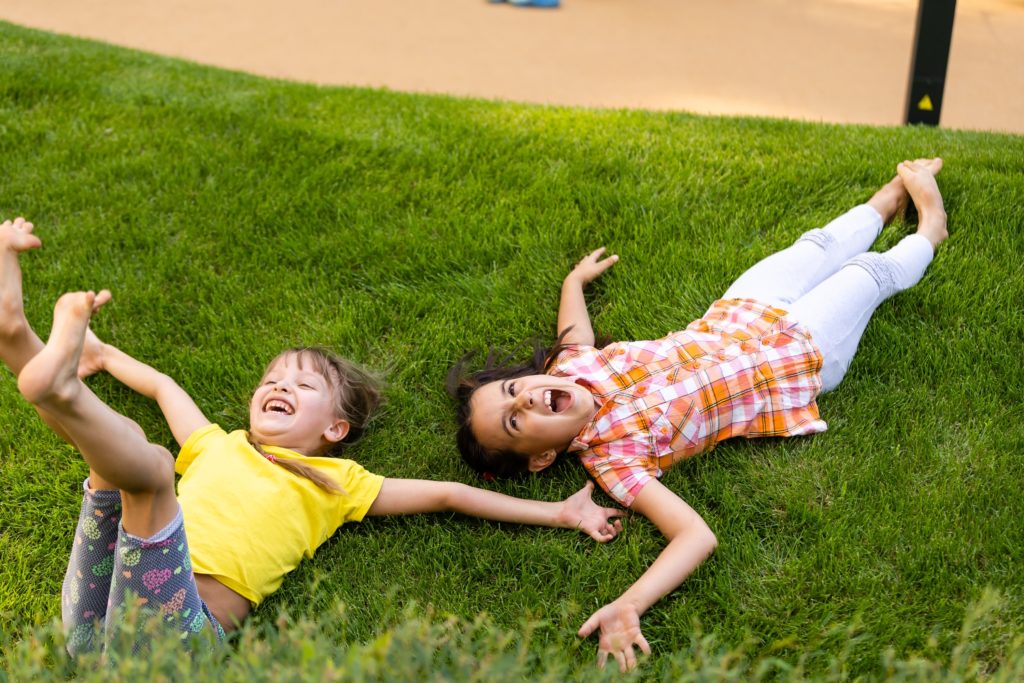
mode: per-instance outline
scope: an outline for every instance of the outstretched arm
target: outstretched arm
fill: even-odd
[[[600,259],[606,248],[601,247],[584,258],[570,273],[563,282],[557,324],[557,330],[559,334],[571,327],[571,329],[562,340],[562,343],[571,344],[594,345],[595,338],[585,300],[584,287],[617,262],[619,256],[615,255]]]
[[[90,331],[87,336],[78,374],[83,377],[104,370],[131,389],[157,402],[160,407],[176,441],[182,446],[194,431],[210,423],[192,399],[173,379],[116,348],[101,341]]]
[[[684,501],[661,483],[656,480],[647,484],[636,498],[632,507],[649,518],[670,541],[655,561],[639,579],[616,600],[604,606],[588,618],[579,631],[579,637],[586,637],[599,629],[598,666],[603,667],[610,653],[617,660],[621,671],[631,669],[637,664],[633,645],[650,655],[650,648],[640,630],[639,617],[655,602],[682,583],[717,546],[717,539],[700,516]]]
[[[622,514],[620,510],[600,507],[592,501],[593,483],[589,481],[582,489],[562,502],[552,503],[517,498],[455,482],[387,478],[380,493],[368,512],[368,516],[376,516],[440,512],[455,512],[496,521],[574,529],[587,534],[599,542],[607,542],[616,536],[621,529],[621,523],[616,518]]]

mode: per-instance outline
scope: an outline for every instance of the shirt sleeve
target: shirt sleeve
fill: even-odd
[[[598,352],[596,348],[587,345],[571,344],[564,347],[559,353],[551,364],[546,374],[557,376],[578,376],[582,368],[593,364],[593,357]]]
[[[339,497],[342,504],[338,521],[339,525],[349,522],[361,522],[380,493],[385,477],[370,472],[354,461],[348,460],[343,460],[344,466],[341,471],[339,483],[347,494]]]
[[[587,471],[610,497],[625,507],[630,507],[643,487],[660,475],[657,466],[648,458],[640,456],[625,456],[612,453],[606,448],[598,447],[580,454],[580,459]]]
[[[201,454],[220,438],[227,435],[217,424],[209,424],[198,429],[190,435],[181,449],[175,463],[175,471],[181,476]]]

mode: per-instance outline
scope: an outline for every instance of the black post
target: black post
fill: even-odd
[[[907,104],[906,124],[917,124],[938,125],[939,121],[955,14],[956,0],[919,0],[919,4]]]

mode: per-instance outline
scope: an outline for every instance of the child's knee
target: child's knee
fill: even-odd
[[[877,285],[882,299],[887,298],[898,292],[913,286],[920,277],[916,278],[910,273],[897,261],[882,253],[868,252],[857,256],[849,260],[846,265],[860,268],[868,273]]]
[[[832,246],[836,244],[837,238],[833,234],[822,228],[817,228],[806,232],[799,237],[797,242],[808,242],[818,247],[824,251],[829,251]]]
[[[163,478],[165,483],[169,483],[172,489],[174,485],[174,473],[175,459],[172,453],[166,448],[160,445],[154,444],[150,444],[153,450],[155,460],[159,463],[159,472]]]

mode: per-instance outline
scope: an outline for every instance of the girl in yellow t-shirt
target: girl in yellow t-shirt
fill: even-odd
[[[559,504],[527,501],[451,482],[387,479],[370,473],[352,461],[329,457],[360,436],[380,397],[371,377],[350,363],[318,349],[289,349],[270,362],[250,402],[250,430],[227,433],[209,421],[183,389],[167,376],[100,341],[88,329],[90,317],[111,298],[109,291],[64,294],[55,306],[53,328],[45,347],[24,317],[19,253],[41,246],[31,224],[20,218],[0,224],[0,358],[18,377],[18,388],[51,428],[80,451],[90,469],[62,596],[62,614],[72,654],[93,648],[97,622],[110,633],[130,599],[158,614],[188,642],[203,634],[218,641],[239,624],[260,601],[279,587],[282,578],[344,523],[372,515],[454,511],[494,520],[580,529],[602,543],[618,533],[617,509],[597,507],[590,498],[591,484]],[[177,462],[166,448],[148,442],[140,426],[105,405],[80,379],[103,369],[136,391],[157,401],[181,449]],[[183,475],[175,494],[175,470]],[[135,649],[146,645],[141,633]]]

